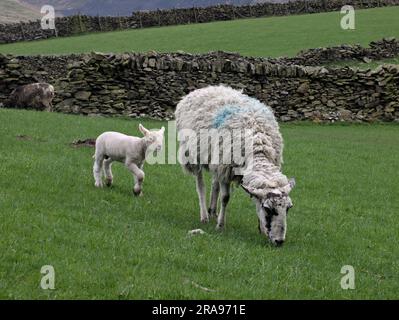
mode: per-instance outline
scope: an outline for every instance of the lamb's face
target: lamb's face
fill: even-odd
[[[148,151],[157,153],[157,152],[161,151],[163,144],[165,128],[163,127],[159,130],[151,130],[151,131],[145,128],[140,124],[139,129],[142,133],[149,144],[148,147]]]
[[[266,233],[272,243],[278,246],[282,245],[285,240],[287,225],[287,215],[289,210],[293,205],[291,200],[289,196],[285,194],[281,194],[279,195],[270,195],[265,199],[261,200],[262,206],[264,210],[266,222]]]
[[[151,149],[155,151],[156,152],[160,152],[162,148],[163,144],[164,136],[164,127],[162,127],[162,129],[155,131],[150,131],[149,137],[152,142],[151,145]]]

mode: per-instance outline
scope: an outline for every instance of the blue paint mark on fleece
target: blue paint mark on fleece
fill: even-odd
[[[227,105],[220,109],[217,113],[214,119],[213,124],[213,128],[219,128],[232,116],[239,113],[246,112],[259,112],[264,115],[265,115],[269,112],[262,103],[257,100],[253,98],[247,97],[247,101],[251,104],[246,106],[232,105]]]
[[[213,122],[213,126],[214,128],[218,128],[222,126],[224,122],[234,114],[235,114],[242,111],[242,109],[237,105],[227,105],[218,111],[215,117]]]

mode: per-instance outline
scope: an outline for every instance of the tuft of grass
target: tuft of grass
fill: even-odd
[[[371,41],[390,36],[399,37],[399,7],[391,7],[356,10],[356,30],[341,30],[340,21],[343,16],[338,12],[277,17],[272,17],[187,25],[89,34],[71,37],[0,45],[0,52],[23,55],[42,54],[61,54],[78,53],[94,51],[109,52],[125,52],[129,51],[142,52],[153,50],[161,52],[168,52],[180,50],[193,53],[202,53],[217,50],[238,52],[244,55],[265,57],[292,56],[304,49],[317,47],[338,45],[344,43],[359,43],[365,46]]]
[[[122,165],[114,164],[115,185],[111,188],[97,189],[92,185],[92,148],[74,148],[69,145],[75,139],[92,138],[109,129],[138,136],[138,120],[88,117],[17,110],[0,109],[0,283],[0,299],[96,299],[304,299],[398,299],[399,250],[398,246],[399,194],[398,171],[399,129],[397,125],[341,125],[283,124],[282,131],[285,142],[284,173],[296,177],[297,186],[292,195],[295,206],[289,214],[287,243],[281,248],[274,248],[258,233],[255,209],[247,195],[239,189],[234,190],[228,210],[226,231],[215,231],[215,220],[206,226],[199,223],[199,212],[193,177],[184,175],[179,165],[145,165],[144,197],[132,197],[132,176]],[[356,290],[342,290],[340,285],[342,265],[353,265],[356,273]],[[55,269],[55,290],[40,289],[40,270],[43,265],[52,265]],[[202,227],[207,234],[189,237],[187,231]],[[153,121],[142,121],[149,128],[157,128],[167,123]]]

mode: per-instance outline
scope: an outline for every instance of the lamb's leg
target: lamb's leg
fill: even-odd
[[[138,196],[142,195],[142,184],[144,180],[145,175],[143,170],[140,168],[134,163],[127,163],[126,165],[129,170],[131,171],[134,176],[135,180],[135,183],[133,191],[134,195]]]
[[[202,172],[200,171],[196,176],[196,187],[199,199],[200,209],[200,218],[202,223],[206,223],[209,222],[209,216],[206,207],[206,195],[205,184],[204,184]]]
[[[256,200],[256,213],[257,211],[259,225],[258,226],[259,232],[264,234],[267,235],[266,220],[265,212],[259,200]]]
[[[210,199],[210,206],[208,212],[210,216],[216,216],[217,208],[218,196],[219,198],[220,184],[219,182],[214,176],[212,182],[212,187]]]
[[[104,161],[103,156],[99,155],[96,155],[95,158],[93,169],[93,174],[95,181],[95,186],[98,187],[103,187],[102,177],[102,173],[103,159]]]
[[[226,212],[226,208],[230,198],[230,183],[220,183],[221,199],[221,207],[217,220],[217,229],[223,229],[224,226],[226,221],[226,217],[225,216]]]
[[[106,186],[108,186],[108,187],[112,186],[113,181],[113,177],[111,168],[112,164],[112,159],[110,158],[106,159],[105,159],[103,163],[104,165],[104,172],[106,179]]]

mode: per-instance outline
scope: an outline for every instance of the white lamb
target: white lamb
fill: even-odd
[[[95,159],[93,169],[93,173],[96,187],[103,187],[102,174],[102,168],[104,168],[104,173],[106,180],[106,185],[111,186],[113,182],[113,177],[111,167],[113,161],[124,163],[134,176],[135,180],[134,190],[133,188],[134,195],[142,195],[142,185],[145,175],[143,169],[144,162],[147,155],[151,152],[158,152],[162,149],[165,128],[163,126],[160,130],[154,131],[147,130],[140,123],[139,129],[143,135],[142,138],[131,136],[116,132],[106,132],[100,135],[96,140],[96,148],[94,157]]]
[[[234,181],[241,185],[254,199],[256,206],[259,223],[259,230],[266,235],[276,245],[280,245],[284,242],[286,233],[286,218],[288,209],[293,206],[288,194],[295,184],[294,178],[289,180],[281,172],[283,143],[278,124],[271,109],[257,100],[229,87],[223,86],[212,86],[193,91],[180,101],[175,112],[178,130],[193,130],[197,136],[201,136],[201,132],[213,130],[212,136],[223,131],[232,133],[230,141],[230,151],[237,147],[244,155],[240,162],[232,158],[230,163],[204,163],[202,159],[210,159],[212,150],[219,143],[220,156],[224,152],[221,141],[209,139],[204,142],[197,139],[180,139],[179,160],[184,169],[196,177],[196,185],[199,198],[201,222],[209,222],[209,214],[216,214],[219,192],[221,192],[221,207],[217,220],[217,228],[223,228],[225,221],[225,210],[229,200],[231,182]],[[212,189],[209,210],[207,210],[206,203],[205,187],[202,175],[204,169],[208,170],[213,174]],[[251,136],[252,146],[251,150],[243,152],[243,139],[233,135],[251,129]],[[202,149],[203,143],[208,146]]]

